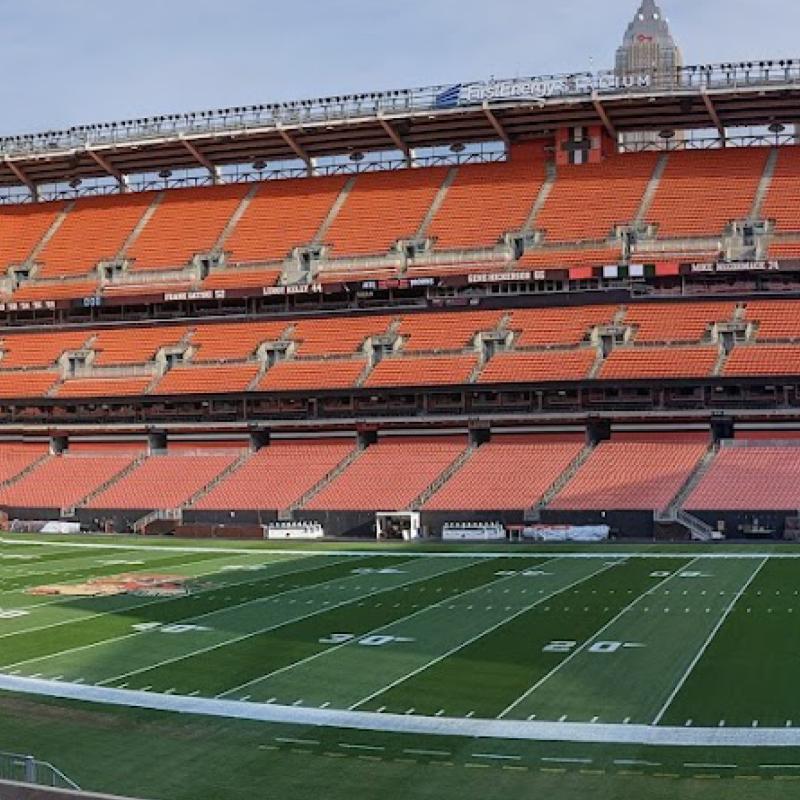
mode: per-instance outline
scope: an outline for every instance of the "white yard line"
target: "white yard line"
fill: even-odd
[[[689,567],[701,557],[695,557],[694,559],[678,568],[668,576],[653,586],[638,595],[609,621],[583,642],[580,646],[576,648],[564,659],[502,711],[497,718],[502,720],[552,677],[595,642],[603,633],[611,627],[643,599],[651,595],[664,585],[675,579],[678,575]]]
[[[336,549],[273,548],[265,547],[239,548],[177,546],[173,545],[113,544],[82,542],[11,539],[0,537],[0,543],[14,546],[33,545],[68,548],[107,549],[156,551],[163,553],[175,552],[198,553],[212,552],[226,554],[251,555],[258,553],[298,556],[311,555],[353,557],[378,556],[382,557],[401,556],[412,558],[527,558],[539,556],[549,556],[563,558],[629,558],[670,559],[679,558],[694,559],[700,557],[711,559],[761,559],[766,557],[776,559],[800,559],[800,552],[779,552],[747,551],[724,553],[711,551],[699,553],[695,550],[675,552],[663,551],[649,552],[645,549],[630,551],[605,550],[601,544],[595,550],[559,552],[543,547],[538,551],[530,544],[531,549],[520,551],[515,548],[493,551],[471,551],[466,544],[464,550],[445,552],[424,550],[407,552],[397,549],[340,550]]]
[[[178,656],[106,679],[97,683],[98,686],[103,686],[122,678],[126,678],[217,650],[249,639],[254,637],[357,602],[363,601],[363,599],[371,597],[431,579],[441,574],[447,574],[458,571],[467,567],[460,566],[435,575],[426,575],[391,586],[386,587],[336,603],[328,605],[292,619],[274,624],[214,645],[186,652]],[[302,587],[272,596],[269,599],[331,583],[346,578],[338,578],[308,587]],[[215,611],[189,619],[198,620],[218,612]],[[238,606],[231,606],[221,610],[225,612]]]
[[[221,584],[194,592],[190,595],[157,598],[111,610],[101,611],[77,618],[0,634],[0,640],[13,637],[80,623],[105,616],[124,613],[138,609],[161,605],[188,597],[199,597],[214,592],[261,583],[269,579],[267,575],[245,581]],[[323,563],[317,567],[295,570],[275,575],[272,580],[315,571],[332,565]],[[42,607],[46,608],[60,602],[64,603],[64,597],[59,600],[20,608],[20,610],[34,610]],[[240,607],[238,604],[220,608],[208,614]],[[193,579],[201,579],[206,575],[218,574],[211,572],[189,577]],[[251,603],[257,601],[251,600],[239,605]],[[344,559],[333,563],[344,563]],[[276,595],[269,595],[263,598],[270,597]],[[200,617],[189,617],[195,619]],[[175,620],[179,622],[184,620]]]
[[[275,598],[317,586],[322,586],[344,578],[332,578],[329,580],[307,586],[297,587],[273,594],[263,596],[229,606],[225,606],[202,614],[181,618],[172,622],[176,623],[184,623],[202,619],[219,613],[223,613],[261,602],[269,602]],[[103,639],[93,643],[72,648],[10,664],[0,665],[0,671],[4,671],[30,663],[59,657],[81,651],[93,649],[111,643],[147,635],[148,631],[138,631],[130,634]],[[301,570],[296,573],[286,573],[286,575],[301,574],[306,571],[311,572],[331,565],[327,564],[311,570]],[[223,587],[215,587],[218,592]]]
[[[416,669],[397,679],[351,705],[348,709],[351,711],[383,694],[451,656],[531,610],[542,603],[563,592],[567,591],[607,570],[617,563],[604,564],[604,566],[588,575],[543,596],[504,619],[470,638],[443,654],[427,662]]]
[[[377,634],[386,629],[441,607],[444,602],[451,602],[470,595],[507,582],[519,577],[519,575],[511,575],[487,582],[454,595],[447,596],[410,614],[399,617],[387,623],[359,635],[354,639],[319,652],[300,660],[253,679],[217,695],[218,698],[223,698],[282,673],[286,672],[346,647],[355,645],[360,639]],[[558,557],[531,565],[531,569],[538,568],[559,560]],[[449,570],[432,577],[437,577],[450,574]]]
[[[651,724],[659,725],[666,712],[680,691],[714,639],[741,597],[751,585],[769,559],[765,557],[735,595],[724,611],[700,648],[656,715]]]

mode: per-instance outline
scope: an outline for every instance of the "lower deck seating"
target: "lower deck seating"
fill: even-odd
[[[90,502],[89,507],[96,509],[174,509],[179,507],[221,474],[235,462],[239,454],[233,453],[209,455],[188,452],[180,454],[153,455]]]
[[[580,442],[552,443],[539,443],[536,436],[524,437],[500,436],[478,449],[467,462],[424,506],[425,511],[487,510],[519,510],[533,507],[559,476],[580,453],[582,446]]]
[[[593,453],[573,478],[549,506],[552,510],[589,511],[634,510],[653,511],[665,509],[675,497],[706,451],[706,445],[695,443],[639,442],[611,442],[603,442]]]
[[[387,438],[368,448],[339,476],[304,507],[309,510],[366,510],[397,511],[406,508],[428,488],[458,457],[466,448],[466,441],[446,437],[432,438],[404,437],[399,439]]]
[[[193,507],[197,510],[244,510],[253,509],[279,511],[289,507],[338,466],[355,449],[355,441],[346,439],[277,441],[259,451],[243,466],[223,481]]]
[[[74,506],[105,483],[130,466],[134,459],[132,455],[113,455],[102,453],[95,456],[87,452],[83,454],[55,456],[44,462],[17,482],[0,490],[0,505],[12,507],[60,509]]]
[[[774,510],[797,511],[800,507],[800,446],[745,446],[723,447],[707,472],[684,504],[687,511],[722,510],[745,511]]]
[[[43,445],[0,445],[0,483],[4,483],[19,475],[34,464],[46,454],[47,448]]]

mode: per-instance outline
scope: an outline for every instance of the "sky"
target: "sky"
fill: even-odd
[[[640,0],[401,0],[288,0],[0,0],[1,24],[0,134],[19,134],[64,128],[74,125],[152,115],[359,92],[574,71],[612,66],[614,51]],[[797,33],[800,22],[800,2],[792,0],[660,0],[688,64],[736,60],[800,57]]]

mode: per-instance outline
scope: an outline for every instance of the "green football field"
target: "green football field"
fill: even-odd
[[[404,780],[410,797],[473,797],[483,781],[503,781],[509,791],[568,797],[676,796],[673,781],[682,781],[681,797],[783,797],[800,777],[800,692],[796,688],[800,651],[800,562],[791,550],[658,549],[457,551],[186,546],[176,543],[4,537],[0,543],[0,686],[6,693],[0,701],[0,750],[27,751],[54,763],[85,787],[149,797],[245,797],[250,779],[274,782],[286,797],[316,796],[327,779],[329,797],[364,798],[387,794],[383,781]],[[121,574],[181,576],[187,592],[167,597],[140,593],[101,597],[72,597],[31,594],[39,586],[67,587]],[[227,766],[236,779],[222,780]]]

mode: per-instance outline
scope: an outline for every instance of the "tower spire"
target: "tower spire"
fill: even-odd
[[[671,33],[667,19],[655,0],[641,0],[638,10],[626,29],[621,47],[617,50],[616,67],[618,73],[629,74],[633,72],[651,72],[670,75],[682,62],[681,53]]]

